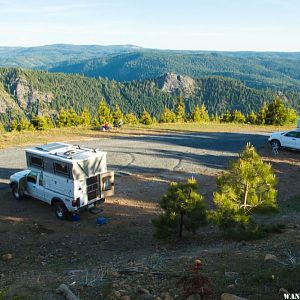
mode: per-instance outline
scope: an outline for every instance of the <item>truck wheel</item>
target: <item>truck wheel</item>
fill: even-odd
[[[23,198],[23,193],[19,191],[18,186],[17,184],[13,184],[12,187],[12,193],[13,197],[17,200],[22,200]]]
[[[55,214],[58,219],[63,220],[67,219],[68,215],[68,211],[64,203],[60,201],[54,204]]]

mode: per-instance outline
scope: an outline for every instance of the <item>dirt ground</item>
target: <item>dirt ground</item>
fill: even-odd
[[[268,147],[259,150],[264,159],[272,164],[278,178],[278,199],[280,206],[280,213],[264,216],[270,221],[283,222],[287,228],[282,232],[260,240],[239,242],[226,239],[216,227],[211,225],[201,228],[195,236],[186,236],[183,241],[159,241],[154,238],[151,220],[160,212],[158,204],[170,181],[185,178],[186,174],[177,172],[167,172],[163,174],[149,175],[116,176],[116,195],[103,203],[103,212],[99,215],[83,212],[79,222],[60,221],[55,218],[51,207],[39,201],[29,198],[19,201],[13,199],[8,188],[0,191],[0,255],[12,253],[12,260],[0,260],[0,299],[64,299],[54,291],[62,283],[68,284],[74,293],[82,299],[117,299],[129,295],[133,299],[185,299],[183,292],[175,283],[197,257],[203,262],[203,271],[213,283],[214,299],[219,299],[221,293],[228,292],[251,299],[283,299],[282,295],[278,293],[281,287],[291,292],[300,292],[300,251],[300,153],[292,151],[280,151],[279,155],[273,156]],[[205,195],[208,206],[212,206],[212,193],[215,189],[215,174],[197,176],[200,192]],[[108,224],[100,226],[96,225],[97,216],[104,216],[108,219]],[[264,261],[265,254],[275,254],[278,260]]]

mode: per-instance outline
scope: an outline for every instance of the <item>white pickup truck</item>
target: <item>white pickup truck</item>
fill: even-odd
[[[114,172],[107,171],[106,158],[106,152],[100,151],[96,149],[87,148],[63,143],[50,143],[50,144],[34,147],[26,150],[27,169],[16,173],[10,176],[10,184],[14,198],[21,199],[25,194],[45,202],[54,207],[56,217],[60,219],[66,219],[70,213],[78,213],[80,210],[97,206],[105,201],[105,197],[114,195]]]

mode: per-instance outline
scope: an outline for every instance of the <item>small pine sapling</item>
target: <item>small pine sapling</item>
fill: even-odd
[[[180,239],[183,235],[183,229],[195,233],[199,226],[206,223],[206,210],[202,195],[197,192],[197,184],[196,179],[192,178],[187,180],[187,182],[173,182],[171,183],[167,192],[163,197],[160,203],[160,205],[164,212],[157,218],[151,221],[156,228],[156,232],[155,236],[159,238],[165,238],[171,235],[178,233]]]

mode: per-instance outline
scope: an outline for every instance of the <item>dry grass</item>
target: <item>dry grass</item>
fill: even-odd
[[[288,130],[296,126],[291,125],[285,126],[277,126],[257,125],[243,124],[227,123],[209,122],[207,123],[201,123],[203,124],[195,123],[159,123],[153,124],[149,126],[141,125],[130,126],[129,128],[133,128],[137,130],[153,130],[174,131],[187,131],[192,132],[190,131],[199,132],[268,132]]]

